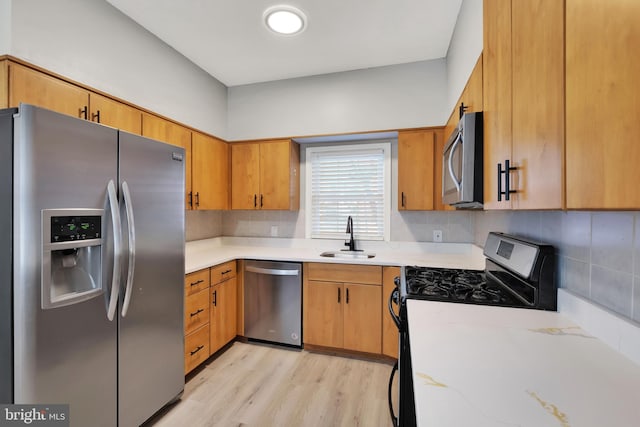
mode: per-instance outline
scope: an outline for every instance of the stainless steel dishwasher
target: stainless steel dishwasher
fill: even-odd
[[[301,293],[301,263],[262,261],[246,261],[244,271],[244,308],[245,336],[250,339],[265,341],[300,347],[302,342],[301,337],[302,322]]]

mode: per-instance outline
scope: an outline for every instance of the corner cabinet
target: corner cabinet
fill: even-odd
[[[484,209],[562,209],[564,205],[564,0],[484,0],[483,102],[484,119]]]
[[[382,314],[380,307],[382,296],[382,267],[378,266],[342,264],[308,263],[304,265],[303,294],[303,327],[305,344],[377,354],[382,352]]]
[[[640,57],[636,50],[640,44],[640,2],[625,0],[566,0],[566,163],[567,209],[640,209],[640,193],[637,188],[640,181],[640,169],[637,164],[640,154],[640,99],[638,93],[640,70]]]
[[[287,139],[255,142],[239,142],[231,144],[231,209],[250,210],[299,210],[299,183],[300,149],[298,144]]]
[[[434,149],[437,131],[431,130],[411,130],[409,131],[399,131],[398,136],[398,210],[434,210]]]

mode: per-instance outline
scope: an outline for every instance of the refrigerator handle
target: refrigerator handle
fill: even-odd
[[[135,231],[134,218],[130,191],[127,182],[123,181],[122,186],[122,190],[128,227],[128,268],[125,292],[121,316],[125,317],[127,314],[131,299],[132,289],[135,267]]]
[[[118,207],[116,191],[114,181],[110,180],[107,187],[107,194],[113,229],[114,253],[113,272],[109,302],[107,312],[107,316],[108,320],[113,321],[118,301],[119,293],[119,287],[120,271],[121,267],[120,262],[120,255],[122,250],[121,231],[121,223],[119,207]]]

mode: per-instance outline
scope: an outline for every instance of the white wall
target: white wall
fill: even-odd
[[[227,137],[227,110],[226,87],[103,0],[0,0],[0,9],[11,5],[11,45],[7,53],[72,79],[202,130],[223,138]],[[3,37],[0,30],[0,42]]]
[[[383,67],[232,87],[228,91],[228,134],[230,140],[252,139],[274,137],[342,133],[443,125],[447,115],[445,108],[447,101],[445,60],[441,59]]]
[[[447,66],[447,108],[448,114],[452,111],[483,49],[483,0],[463,0],[456,25],[448,51],[446,60]]]
[[[10,50],[11,40],[11,0],[0,0],[0,55],[8,54]]]

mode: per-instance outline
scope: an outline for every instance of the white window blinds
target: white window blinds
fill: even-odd
[[[382,240],[387,237],[389,209],[389,156],[389,144],[377,144],[334,147],[312,147],[307,150],[307,163],[310,167],[310,172],[307,176],[307,187],[310,212],[310,238],[344,238],[348,216],[352,216],[355,238],[369,240]]]

